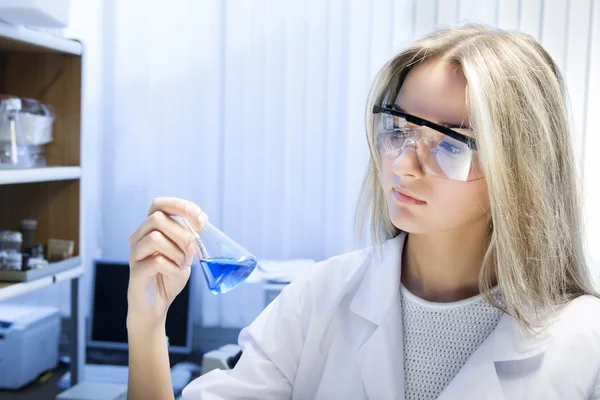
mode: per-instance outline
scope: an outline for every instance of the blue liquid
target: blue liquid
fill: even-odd
[[[201,265],[210,291],[215,294],[223,294],[233,289],[245,280],[251,273],[254,269],[257,263],[256,259],[250,258],[243,258],[239,260],[228,258],[211,258],[204,260],[200,260]]]

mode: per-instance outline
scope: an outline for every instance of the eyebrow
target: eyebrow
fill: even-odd
[[[471,129],[470,126],[465,126],[461,124],[452,123],[446,122],[435,122],[439,125],[452,129]],[[408,112],[401,107],[395,104],[392,104],[392,108],[398,111],[409,114]]]

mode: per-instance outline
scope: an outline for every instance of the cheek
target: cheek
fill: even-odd
[[[381,163],[381,184],[385,187],[388,185],[393,174],[392,172],[391,163],[387,162],[386,162],[385,158]]]
[[[413,233],[426,233],[459,228],[487,221],[489,213],[489,202],[486,185],[483,179],[470,182],[458,182],[435,177],[427,176],[421,182],[420,188],[426,189],[428,204],[423,207],[399,207],[388,190],[385,195],[391,221],[399,229]],[[387,189],[393,173],[386,171],[384,166],[382,173],[383,188]]]
[[[431,204],[433,213],[437,215],[438,220],[440,224],[450,227],[465,225],[484,219],[488,219],[489,209],[489,200],[487,192],[487,187],[484,179],[468,182],[458,182],[440,179],[434,187],[436,203]]]

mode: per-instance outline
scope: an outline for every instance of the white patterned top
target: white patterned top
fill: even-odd
[[[502,315],[502,311],[492,306],[482,294],[460,301],[448,303],[429,302],[418,297],[402,286],[401,290],[404,348],[405,400],[435,400],[455,376],[468,359],[495,328]],[[493,292],[496,299],[499,292],[496,287]]]

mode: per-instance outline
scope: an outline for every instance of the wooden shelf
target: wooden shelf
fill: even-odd
[[[81,178],[82,172],[81,167],[47,167],[45,168],[19,169],[17,170],[4,170],[0,169],[0,185],[28,183],[73,180]]]
[[[24,27],[20,27],[0,22],[0,92],[14,96],[36,99],[53,107],[56,115],[53,126],[53,141],[46,146],[47,163],[53,167],[23,170],[0,170],[0,225],[2,229],[18,230],[23,219],[34,219],[38,221],[36,243],[46,243],[49,238],[73,240],[75,244],[74,254],[84,255],[81,244],[81,144],[81,110],[83,47],[81,42]],[[65,269],[57,267],[47,271],[26,274],[25,279],[30,281],[16,283],[0,282],[0,301],[34,291],[64,280],[70,281],[71,301],[71,328],[70,333],[71,383],[75,384],[83,380],[83,368],[85,359],[84,334],[84,309],[81,280],[84,270],[81,259],[71,259],[62,262],[74,262]]]
[[[29,282],[47,277],[48,276],[54,276],[65,271],[70,270],[82,264],[80,257],[73,257],[57,262],[50,263],[45,267],[37,269],[32,269],[25,271],[10,271],[12,270],[4,271],[6,270],[0,271],[0,282],[8,283],[9,282],[17,283],[24,282]]]
[[[80,42],[53,35],[45,32],[36,31],[29,28],[13,25],[0,21],[0,52],[24,52],[47,53],[52,53],[76,55],[81,55],[83,51],[83,46]]]
[[[83,275],[84,271],[80,257],[75,257],[68,261],[72,262],[71,268],[64,270],[53,275],[46,276],[42,278],[30,281],[17,283],[11,282],[0,282],[0,302],[16,296],[31,292],[64,280],[73,279]]]

